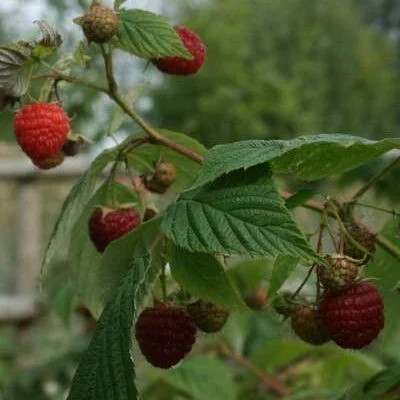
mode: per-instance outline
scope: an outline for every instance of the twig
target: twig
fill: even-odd
[[[375,175],[360,189],[353,195],[352,200],[353,203],[357,201],[360,198],[388,172],[397,166],[400,165],[400,157],[398,157],[394,160],[381,171]]]
[[[316,264],[313,264],[309,269],[309,270],[305,278],[296,291],[291,297],[291,299],[295,299],[295,298],[301,291],[310,278],[316,266]]]
[[[219,346],[221,353],[246,369],[254,375],[269,389],[276,393],[279,397],[283,397],[289,395],[290,393],[289,389],[285,385],[279,381],[271,377],[263,371],[258,368],[247,359],[238,354],[231,349],[230,346],[223,341],[221,341]]]
[[[385,209],[385,208],[367,204],[363,203],[357,202],[354,203],[354,207],[355,206],[357,206],[371,209],[389,214],[393,215],[395,217],[400,217],[400,213],[393,210]],[[347,203],[351,205],[353,204],[353,203],[354,202]]]

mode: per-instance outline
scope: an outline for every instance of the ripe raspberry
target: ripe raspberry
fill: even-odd
[[[142,353],[145,357],[153,366],[166,369],[176,364],[184,358],[187,353],[189,353],[195,341],[196,332],[196,328],[190,316],[183,308],[175,307],[158,303],[152,307],[146,309],[140,314],[135,326],[135,335]]]
[[[119,25],[119,19],[114,10],[106,6],[102,5],[97,0],[93,0],[91,5],[87,13],[81,17],[76,18],[75,22],[81,25],[84,33],[89,42],[102,43],[108,42],[113,36],[117,34]]]
[[[248,307],[254,310],[258,310],[263,309],[266,305],[268,301],[268,294],[265,288],[261,286],[259,286],[254,292],[247,296],[246,296],[244,300]]]
[[[99,252],[103,252],[110,242],[119,238],[140,225],[141,221],[139,212],[134,207],[122,207],[115,209],[97,207],[93,211],[89,220],[89,235],[94,245]]]
[[[384,326],[383,300],[380,294],[376,288],[367,282],[357,284],[342,292],[337,294],[330,291],[326,292],[322,297],[319,304],[318,311],[325,327],[333,341],[341,347],[346,348],[358,349],[366,346],[376,338]]]
[[[366,228],[355,223],[353,223],[347,228],[347,232],[351,235],[352,238],[366,249],[370,254],[366,253],[354,246],[350,240],[347,236],[345,237],[343,245],[344,245],[343,252],[352,258],[359,260],[364,260],[365,263],[370,260],[371,256],[376,250],[376,245],[375,241],[376,235],[371,232]]]
[[[320,316],[317,310],[309,306],[305,305],[301,305],[296,308],[291,314],[291,324],[292,328],[297,335],[304,341],[311,344],[316,345],[320,345],[325,343],[330,340],[329,335],[324,327]]]
[[[187,310],[193,319],[194,322],[197,327],[204,332],[208,333],[212,333],[220,331],[228,320],[230,313],[229,309],[202,300],[199,300],[193,303],[192,303],[187,306]]]
[[[347,288],[354,284],[358,277],[360,268],[359,264],[349,257],[338,254],[331,255],[327,255],[325,258],[328,262],[330,266],[324,266],[318,267],[319,278],[324,287],[329,290],[338,292]]]
[[[206,47],[197,34],[185,27],[177,25],[174,28],[186,49],[193,55],[192,59],[186,59],[182,57],[165,57],[153,60],[154,65],[161,71],[168,74],[186,76],[195,74],[202,66],[204,62],[206,53]]]
[[[58,153],[61,149],[66,140],[70,127],[68,117],[64,111],[58,104],[52,103],[35,103],[24,106],[14,117],[13,128],[18,142],[24,152],[33,160],[38,160],[52,157]]]
[[[147,190],[155,193],[164,194],[171,185],[176,179],[176,170],[175,166],[171,163],[162,160],[156,165],[156,169],[153,175],[149,178],[144,178],[144,184]]]
[[[45,170],[51,169],[56,167],[62,164],[64,160],[64,156],[63,152],[60,151],[54,155],[53,156],[41,159],[32,159],[33,164],[37,166],[39,168]]]

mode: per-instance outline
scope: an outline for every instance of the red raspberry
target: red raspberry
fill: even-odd
[[[38,160],[52,157],[60,151],[67,139],[67,135],[70,130],[69,119],[63,109],[57,103],[35,103],[24,106],[14,117],[13,128],[18,142],[22,149],[31,159]]]
[[[186,59],[182,57],[165,57],[153,60],[153,62],[158,69],[163,72],[168,74],[186,76],[195,74],[202,66],[204,62],[206,53],[206,47],[197,34],[185,27],[177,25],[174,28],[186,48],[192,55],[192,59]]]
[[[376,288],[367,282],[357,284],[338,294],[330,291],[326,292],[322,297],[319,304],[319,313],[322,319],[324,325],[333,341],[341,347],[346,348],[358,349],[366,346],[376,338],[384,326],[383,300],[380,294]]]
[[[142,353],[145,357],[153,366],[166,369],[176,364],[184,358],[187,353],[189,353],[195,341],[196,329],[192,319],[183,308],[168,306],[157,302],[155,306],[145,309],[140,315],[135,325],[135,335]]]
[[[93,211],[89,220],[89,234],[92,241],[98,251],[103,252],[110,242],[124,235],[141,224],[140,214],[134,207],[122,207],[115,209],[97,207]]]

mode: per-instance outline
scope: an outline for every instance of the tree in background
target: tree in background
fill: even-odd
[[[185,80],[167,78],[152,94],[154,105],[150,116],[159,124],[190,133],[210,144],[248,138],[289,138],[301,132],[344,131],[372,138],[395,131],[397,126],[396,120],[398,87],[398,75],[394,68],[395,60],[394,51],[384,37],[362,21],[360,9],[347,0],[339,3],[322,0],[288,0],[283,3],[270,0],[256,0],[249,2],[233,0],[216,0],[203,5],[179,3],[179,19],[199,32],[208,46],[208,62],[203,71],[188,85]]]

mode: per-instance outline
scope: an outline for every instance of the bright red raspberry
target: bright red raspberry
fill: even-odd
[[[182,57],[165,57],[153,60],[153,62],[158,69],[163,72],[168,74],[186,76],[195,74],[202,66],[204,62],[206,54],[206,47],[197,34],[185,27],[177,25],[174,28],[186,48],[192,55],[192,59],[186,59]]]
[[[89,235],[94,245],[99,252],[104,252],[104,251],[110,242],[124,235],[138,226],[141,222],[141,218],[139,212],[133,207],[122,207],[115,209],[97,207],[93,211],[89,220]]]
[[[384,306],[382,298],[380,294],[376,288],[367,282],[357,284],[342,292],[336,293],[329,291],[324,294],[320,301],[318,310],[324,325],[333,341],[341,347],[346,348],[358,349],[366,346],[376,338],[384,326]]]
[[[14,116],[13,127],[18,142],[22,149],[31,159],[38,160],[48,158],[53,156],[59,152],[67,139],[67,135],[70,130],[69,119],[62,107],[55,103],[36,103],[26,105]]]
[[[183,308],[165,305],[161,303],[158,303],[152,307],[147,308],[140,314],[135,326],[135,335],[142,353],[145,357],[153,366],[166,369],[171,367],[183,359],[187,353],[189,353],[195,341],[196,335],[196,328],[191,317]]]

